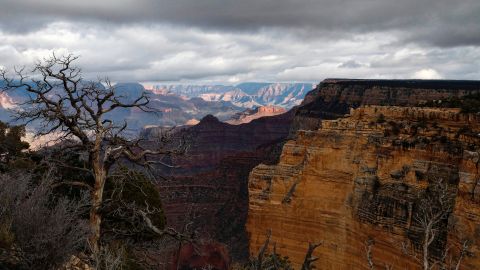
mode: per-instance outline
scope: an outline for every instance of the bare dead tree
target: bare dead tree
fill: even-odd
[[[304,270],[311,270],[315,268],[313,264],[315,262],[319,259],[318,258],[313,256],[313,253],[315,249],[322,245],[322,243],[320,242],[318,243],[309,243],[309,246],[305,257],[304,262],[301,269]]]
[[[372,247],[374,244],[374,240],[370,238],[369,239],[365,241],[365,249],[366,257],[368,264],[368,266],[370,270],[374,270],[374,266],[372,252]]]
[[[273,252],[268,252],[270,244],[271,238],[271,230],[268,230],[266,234],[266,238],[263,244],[255,257],[251,258],[248,264],[244,269],[259,270],[267,270],[265,269],[274,270],[278,270],[282,269],[284,270],[288,270],[292,269],[289,263],[284,259],[282,260],[281,256],[277,253],[276,244],[277,243],[273,243]]]
[[[429,270],[431,269],[440,262],[435,262],[431,263],[429,251],[431,245],[439,235],[440,223],[445,221],[453,210],[454,202],[454,194],[447,182],[439,178],[438,181],[431,184],[427,192],[419,202],[417,211],[414,217],[416,224],[418,224],[423,234],[422,245],[422,257],[421,262],[424,270]]]
[[[110,118],[112,111],[133,108],[148,112],[154,111],[148,105],[150,100],[147,94],[143,93],[136,98],[118,94],[115,88],[108,79],[94,82],[88,81],[83,78],[81,69],[73,65],[78,56],[69,55],[57,57],[54,53],[51,57],[37,63],[31,72],[25,72],[24,68],[14,70],[13,78],[4,70],[0,71],[0,75],[6,83],[6,90],[25,91],[27,98],[20,105],[21,109],[16,112],[16,120],[40,123],[44,128],[38,131],[37,136],[56,134],[56,142],[69,146],[71,150],[87,152],[89,168],[77,168],[81,170],[87,170],[93,175],[94,183],[90,184],[81,182],[71,183],[61,183],[75,185],[88,189],[91,195],[91,207],[89,217],[89,222],[91,233],[89,240],[94,253],[100,252],[99,245],[102,217],[99,211],[102,205],[105,183],[113,165],[122,159],[146,166],[155,163],[150,158],[154,155],[169,155],[183,152],[182,146],[174,149],[143,149],[140,140],[128,140],[125,135],[128,127],[126,122],[116,123]],[[155,162],[162,165],[167,165],[160,162]]]
[[[375,240],[374,239],[369,237],[365,242],[364,244],[365,246],[365,253],[369,269],[372,270],[376,269],[375,268],[375,264],[373,260],[374,258],[372,252],[372,248],[375,244]],[[393,266],[386,263],[384,263],[384,266],[385,270],[389,270],[393,269]]]
[[[293,269],[290,262],[287,257],[281,257],[277,252],[276,243],[273,243],[273,251],[268,252],[271,240],[271,230],[268,230],[266,236],[265,242],[263,244],[260,248],[256,256],[250,259],[250,262],[243,269],[262,270],[289,270]],[[315,268],[314,263],[319,259],[313,255],[314,250],[323,244],[322,241],[317,243],[309,243],[307,251],[305,255],[304,261],[301,267],[302,270],[311,270]]]
[[[455,257],[451,245],[446,245],[443,249],[441,256],[431,254],[432,244],[436,241],[440,241],[442,231],[447,225],[445,224],[454,207],[456,190],[446,181],[442,179],[433,179],[428,188],[421,194],[417,204],[414,219],[415,229],[421,232],[421,252],[417,252],[408,242],[402,242],[400,248],[403,254],[408,256],[421,265],[423,270],[440,269],[459,269],[464,257],[470,254],[468,248],[468,239],[462,242],[458,255]],[[371,246],[375,243],[371,240],[366,241],[366,251],[370,269],[374,269],[371,252]],[[390,265],[387,269],[391,269]],[[450,257],[449,261],[446,260]]]
[[[259,270],[263,269],[262,268],[263,262],[264,257],[269,245],[272,232],[270,231],[272,230],[268,230],[267,233],[267,237],[263,245],[260,249],[257,256],[254,269]]]
[[[454,265],[454,270],[459,270],[463,259],[467,254],[468,256],[469,250],[469,242],[468,240],[464,240],[461,247],[458,258],[457,257],[456,262],[455,262],[450,265]]]

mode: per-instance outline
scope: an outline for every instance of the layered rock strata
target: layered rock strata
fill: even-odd
[[[297,268],[302,263],[309,242],[323,242],[314,254],[319,258],[317,265],[318,269],[368,269],[365,247],[368,242],[372,243],[372,258],[377,267],[392,265],[396,269],[419,269],[419,264],[411,255],[419,255],[422,241],[422,230],[417,220],[421,200],[436,181],[445,181],[448,185],[450,194],[455,198],[453,212],[439,225],[436,239],[430,249],[431,260],[438,259],[446,248],[450,249],[452,258],[456,258],[460,244],[465,240],[469,240],[472,257],[463,258],[463,269],[480,269],[480,219],[479,176],[478,169],[480,145],[480,115],[463,114],[457,109],[442,109],[386,106],[368,106],[352,110],[349,116],[335,120],[323,120],[318,130],[299,130],[296,138],[285,143],[278,165],[258,165],[249,175],[249,209],[247,226],[250,242],[250,252],[255,254],[264,242],[266,230],[272,230],[272,239],[279,253],[289,257]]]
[[[301,130],[314,130],[318,128],[322,119],[336,119],[349,112],[349,108],[355,108],[365,105],[416,106],[424,102],[443,99],[450,97],[459,97],[480,92],[480,81],[438,80],[366,80],[344,79],[326,79],[319,84],[316,88],[307,94],[301,106],[296,112],[291,131],[291,136],[294,136],[296,131]]]

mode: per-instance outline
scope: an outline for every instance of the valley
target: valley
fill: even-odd
[[[99,0],[65,1],[3,0],[0,9],[0,270],[480,270],[480,0],[341,0],[229,0],[219,1],[179,0]]]
[[[463,238],[475,239],[473,234],[478,226],[475,207],[462,208],[466,204],[477,205],[468,197],[479,174],[467,154],[478,151],[478,116],[460,113],[460,109],[434,109],[417,107],[421,102],[452,97],[460,97],[480,92],[480,82],[331,80],[324,81],[307,95],[303,103],[285,114],[257,119],[248,124],[232,125],[221,123],[213,117],[206,117],[196,126],[186,128],[177,134],[190,133],[191,152],[187,157],[169,161],[178,166],[177,170],[159,171],[159,175],[169,175],[172,182],[159,183],[160,192],[166,197],[166,214],[173,222],[186,214],[187,205],[195,205],[198,216],[205,216],[197,225],[208,230],[216,241],[226,244],[234,261],[246,259],[247,255],[240,247],[249,246],[249,254],[256,254],[265,241],[266,231],[271,231],[279,253],[290,257],[295,267],[300,267],[309,242],[323,242],[316,254],[322,262],[320,269],[366,269],[365,240],[375,239],[374,251],[376,264],[384,262],[401,268],[417,269],[417,264],[396,245],[404,242],[416,249],[420,242],[415,234],[419,229],[412,222],[416,200],[435,178],[449,179],[453,188],[459,190],[452,218],[458,219],[457,230],[461,230],[461,237],[446,227],[442,229],[444,241],[434,245],[440,251],[447,245],[457,247]],[[464,261],[473,270],[478,263],[473,258]],[[397,172],[409,167],[405,174],[397,178]],[[473,132],[462,133],[463,127],[469,127]],[[224,227],[222,220],[228,220],[229,228]],[[175,191],[170,188],[171,183],[175,183]],[[473,251],[477,244],[472,244]]]
[[[440,106],[444,100],[461,100],[465,97],[475,98],[480,92],[480,81],[370,80],[326,79],[305,95],[301,104],[290,109],[271,105],[244,109],[224,100],[206,101],[198,97],[187,98],[162,90],[146,90],[153,93],[151,103],[163,116],[127,108],[109,116],[115,121],[126,120],[134,129],[141,130],[142,148],[149,149],[165,148],[172,149],[181,144],[186,145],[186,152],[178,156],[158,155],[146,173],[152,176],[162,202],[168,226],[177,231],[193,230],[197,241],[203,244],[193,249],[188,245],[165,244],[155,261],[173,268],[173,263],[180,265],[197,265],[196,256],[217,250],[223,258],[214,264],[225,265],[243,264],[257,254],[265,243],[269,231],[277,253],[288,257],[293,267],[301,269],[309,243],[320,244],[312,254],[320,259],[319,269],[369,269],[369,264],[404,269],[419,269],[419,262],[411,259],[422,255],[422,228],[419,222],[420,204],[434,187],[436,181],[446,181],[452,201],[448,213],[435,228],[436,238],[429,248],[428,260],[440,260],[445,251],[453,261],[463,254],[462,245],[468,242],[468,253],[477,254],[480,247],[476,235],[480,227],[477,193],[480,120],[477,113],[464,112],[465,108]],[[133,99],[146,89],[140,84],[119,84],[116,89],[122,98]],[[463,269],[476,269],[480,264],[477,255],[462,258]],[[185,88],[183,94],[204,94],[212,89]],[[3,96],[4,109],[9,109],[13,98]],[[172,126],[180,118],[191,125]]]

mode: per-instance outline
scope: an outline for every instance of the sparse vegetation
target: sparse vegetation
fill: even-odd
[[[136,262],[144,260],[131,251],[134,245],[137,250],[158,239],[166,236],[182,241],[190,241],[193,235],[185,236],[171,228],[167,228],[159,193],[149,178],[138,170],[154,163],[164,167],[168,164],[149,160],[151,156],[159,154],[169,155],[183,153],[184,147],[161,149],[166,142],[165,136],[158,139],[159,149],[143,149],[140,141],[124,133],[127,128],[127,123],[118,124],[108,119],[108,113],[119,108],[135,108],[148,111],[148,96],[132,97],[118,95],[109,81],[97,82],[87,82],[82,79],[80,70],[71,64],[78,58],[71,56],[58,57],[54,56],[36,65],[32,78],[24,74],[22,70],[17,72],[17,80],[9,79],[5,71],[1,72],[7,91],[27,91],[29,98],[21,105],[30,109],[17,111],[18,120],[37,121],[44,125],[37,135],[58,134],[57,144],[36,152],[27,152],[28,144],[22,141],[26,131],[23,126],[10,126],[0,122],[0,217],[0,267],[12,263],[2,257],[2,253],[15,251],[15,265],[29,269],[52,269],[60,266],[79,254],[87,253],[83,259],[98,269],[128,269],[139,269]]]
[[[71,200],[53,193],[51,186],[54,177],[53,170],[43,176],[41,183],[36,183],[31,175],[21,173],[0,175],[0,251],[15,253],[8,255],[17,259],[12,263],[17,269],[52,269],[61,265],[73,254],[81,251],[85,246],[88,233],[88,222],[82,216],[88,208],[87,194],[79,200]],[[0,269],[4,262],[0,259]]]
[[[21,152],[29,148],[29,144],[21,140],[25,135],[25,126],[12,126],[7,124],[0,121],[0,172],[5,172],[11,168],[13,163],[17,162],[16,165],[20,165],[20,158],[23,156]]]
[[[452,97],[444,99],[438,100],[434,100],[426,102],[420,103],[419,106],[424,107],[428,107],[451,108],[460,108],[462,113],[480,113],[480,93],[475,93],[477,94],[472,94],[461,97]]]
[[[277,253],[275,242],[270,250],[271,235],[271,231],[267,231],[267,238],[255,257],[251,257],[249,261],[242,266],[236,266],[236,269],[249,270],[266,270],[270,269],[277,270],[293,270],[292,264],[287,256],[282,256]],[[311,270],[316,268],[314,263],[319,259],[313,255],[315,249],[322,245],[321,241],[320,243],[309,243],[301,270]]]

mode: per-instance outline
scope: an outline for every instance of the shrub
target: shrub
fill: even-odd
[[[72,255],[85,246],[88,233],[87,223],[79,217],[83,211],[85,200],[75,201],[55,196],[50,188],[52,181],[51,175],[47,175],[40,184],[35,184],[30,175],[26,174],[1,174],[0,179],[0,226],[1,230],[0,245],[6,248],[17,248],[21,250],[23,267],[30,269],[52,269],[61,265]]]
[[[0,121],[0,171],[4,172],[8,170],[11,160],[22,155],[22,151],[29,148],[29,144],[21,140],[25,135],[25,126],[11,126]]]

